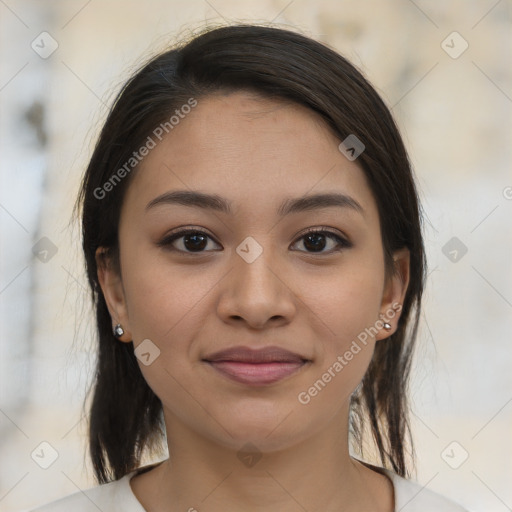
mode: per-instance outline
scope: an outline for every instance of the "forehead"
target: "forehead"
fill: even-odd
[[[294,103],[264,98],[247,92],[234,92],[227,94],[218,94],[199,99],[197,106],[164,136],[141,162],[127,193],[125,203],[144,205],[162,193],[179,189],[199,190],[228,198],[239,207],[251,207],[282,204],[283,198],[298,197],[306,194],[331,191],[348,194],[375,213],[375,205],[363,171],[355,161],[350,161],[337,149],[340,142],[320,116],[311,110]]]

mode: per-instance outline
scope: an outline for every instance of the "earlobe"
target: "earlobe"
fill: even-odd
[[[119,323],[121,330],[117,329],[117,337],[120,341],[127,342],[132,341],[123,286],[121,276],[114,266],[109,251],[102,247],[99,247],[96,252],[96,259],[98,280],[104,296],[112,321],[112,328],[114,335],[116,335],[114,330]]]
[[[388,276],[385,287],[382,299],[380,313],[380,318],[383,327],[375,338],[378,340],[387,338],[396,331],[409,283],[410,275],[410,252],[408,248],[404,248],[394,252],[393,257],[394,271],[392,275]]]

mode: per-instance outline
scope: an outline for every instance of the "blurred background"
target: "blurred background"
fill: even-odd
[[[70,218],[80,179],[107,110],[120,86],[146,58],[205,25],[238,22],[271,22],[292,27],[339,50],[366,74],[392,111],[400,127],[414,165],[425,212],[425,239],[428,251],[429,275],[411,388],[418,482],[477,511],[512,511],[512,349],[512,186],[510,133],[512,121],[511,32],[511,1],[373,0],[148,0],[144,2],[113,0],[0,0],[0,136],[0,222],[1,238],[0,279],[0,510],[7,512],[33,507],[95,484],[86,452],[86,413],[82,406],[94,366],[94,326],[81,256],[78,224]]]

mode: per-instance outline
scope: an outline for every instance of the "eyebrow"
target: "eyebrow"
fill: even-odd
[[[353,198],[345,194],[337,193],[320,193],[313,195],[308,195],[296,198],[286,199],[277,210],[277,214],[282,217],[289,214],[331,207],[349,208],[359,213],[364,216],[364,210],[360,204]],[[207,194],[196,191],[184,190],[177,190],[175,191],[167,192],[151,200],[146,206],[145,210],[147,211],[159,205],[176,204],[195,207],[212,210],[228,214],[232,214],[232,202],[216,194]]]

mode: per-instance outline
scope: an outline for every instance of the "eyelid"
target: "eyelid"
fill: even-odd
[[[203,228],[196,227],[192,226],[183,226],[165,234],[163,238],[156,243],[157,246],[162,247],[169,247],[173,241],[177,240],[184,236],[188,234],[202,234],[208,237],[214,241],[217,245],[221,246],[221,244],[216,241],[215,237]],[[171,250],[187,254],[205,254],[212,251],[205,251],[194,253],[192,252],[182,251],[178,249],[171,248]]]
[[[335,235],[346,240],[348,244],[348,237],[341,231],[335,228],[328,226],[318,226],[320,227],[307,228],[295,235],[299,238],[311,233],[326,233],[331,235]]]

